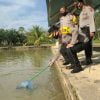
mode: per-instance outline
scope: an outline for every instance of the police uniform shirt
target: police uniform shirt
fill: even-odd
[[[72,22],[72,20],[73,16],[69,13],[67,15],[60,18],[60,28],[66,26],[71,28],[71,33],[76,33],[72,30],[75,30],[76,32],[76,30]],[[62,43],[66,43],[67,44],[71,42],[71,43],[75,44],[76,43],[77,35],[78,34],[71,34],[73,35],[69,34],[71,35],[62,35]],[[71,41],[72,39],[72,43]],[[78,28],[77,27],[77,29],[78,29]],[[75,39],[75,37],[76,37],[76,38]]]
[[[69,26],[69,27],[73,27],[73,26],[72,22],[71,24],[72,16],[71,14],[67,14],[67,15],[60,18],[60,27]]]
[[[80,28],[87,26],[90,28],[90,32],[95,32],[95,28],[94,15],[94,9],[92,7],[88,6],[84,6],[84,7],[80,14],[79,19],[79,24]]]

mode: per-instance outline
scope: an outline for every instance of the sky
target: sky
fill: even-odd
[[[48,27],[47,16],[46,1],[47,0],[0,0],[0,28],[14,28],[18,29],[20,27],[25,27],[27,29],[33,26],[34,25],[38,25],[44,28],[47,28]]]

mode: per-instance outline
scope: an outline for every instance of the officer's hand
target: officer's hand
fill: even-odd
[[[94,36],[94,32],[91,32],[90,35],[90,37],[93,37]]]
[[[73,47],[74,45],[73,44],[69,44],[68,43],[67,48]]]
[[[55,36],[59,35],[59,31],[54,31],[54,36]]]

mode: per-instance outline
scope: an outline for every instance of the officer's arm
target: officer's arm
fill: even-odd
[[[90,23],[89,22],[90,26],[89,24],[90,28],[90,33],[94,33],[96,30],[95,31],[95,26],[94,15],[94,11],[91,7],[89,15]]]
[[[73,47],[77,42],[78,40],[78,25],[75,25],[74,29],[73,30],[71,42],[67,45],[67,48]]]
[[[72,22],[74,26],[74,28],[72,34],[72,39],[70,44],[74,45],[75,44],[76,44],[78,36],[78,29],[79,31],[78,26],[77,22],[78,24],[77,19],[77,18],[74,14],[72,17]]]
[[[70,44],[74,45],[75,44],[77,43],[78,33],[78,25],[75,25],[74,30],[73,28],[72,38]]]

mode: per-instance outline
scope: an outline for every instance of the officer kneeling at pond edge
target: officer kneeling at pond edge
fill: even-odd
[[[65,61],[67,61],[72,65],[68,68],[70,69],[74,69],[70,72],[72,73],[76,73],[79,72],[83,70],[77,56],[77,52],[79,52],[83,50],[84,49],[84,45],[85,45],[83,41],[78,41],[79,36],[78,31],[78,27],[77,22],[73,22],[73,17],[75,20],[75,16],[74,16],[67,12],[66,6],[65,8],[64,6],[60,8],[60,13],[62,16],[60,19],[60,28],[62,36],[62,45],[60,51],[60,52],[63,56],[65,59]],[[67,32],[64,32],[63,27],[65,30],[65,27],[67,27],[66,29],[68,29]]]
[[[63,43],[61,43],[62,45],[60,51],[60,52],[64,58],[66,62],[72,63],[71,64],[70,69],[74,69],[70,72],[72,73],[76,73],[79,72],[83,70],[77,56],[77,52],[79,52],[84,49],[84,42],[82,41],[78,41],[79,34],[78,33],[78,26],[76,22],[73,23],[73,16],[75,20],[75,16],[71,15],[72,14],[67,13],[67,11],[66,7],[62,6],[64,7],[61,7],[60,12],[62,16],[60,19],[60,31],[56,31],[55,30],[54,35],[55,33],[58,38],[57,34],[60,34],[61,42]]]
[[[71,63],[71,67],[69,68],[74,69],[70,72],[72,73],[76,73],[79,72],[83,70],[77,56],[77,52],[79,52],[83,50],[84,48],[85,50],[87,46],[86,45],[88,44],[88,40],[90,40],[88,35],[85,34],[85,37],[84,34],[81,33],[80,35],[78,32],[78,25],[74,23],[73,25],[72,20],[73,16],[71,14],[67,13],[67,11],[66,7],[62,6],[64,7],[61,7],[60,12],[62,16],[60,19],[60,29],[59,33],[57,30],[55,33],[55,37],[56,35],[58,39],[57,33],[58,34],[60,34],[60,36],[62,44],[60,51],[66,62],[67,62]],[[83,29],[80,30],[86,31],[85,32],[86,34],[89,29],[87,28]],[[90,28],[91,29],[90,31],[92,32],[91,26]],[[90,20],[89,22],[91,22]],[[75,19],[75,16],[74,17]]]

